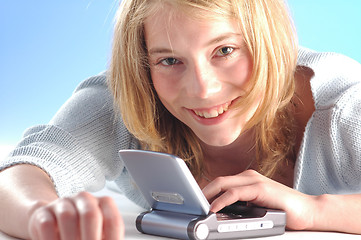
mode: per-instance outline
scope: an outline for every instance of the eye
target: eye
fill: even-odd
[[[232,53],[234,49],[235,48],[229,47],[224,47],[220,48],[218,51],[217,49],[216,55],[222,57],[222,56],[226,56]]]
[[[175,58],[169,57],[170,58],[166,58],[160,61],[161,64],[168,66],[174,65],[179,63],[180,61]]]

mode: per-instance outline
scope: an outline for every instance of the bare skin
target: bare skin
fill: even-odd
[[[18,165],[5,170],[0,173],[0,192],[5,193],[0,199],[0,219],[7,219],[4,221],[0,221],[0,229],[4,232],[12,236],[24,239],[44,240],[61,239],[71,240],[82,239],[98,240],[104,238],[118,240],[123,238],[124,234],[123,222],[117,207],[112,199],[108,197],[95,197],[88,193],[84,192],[72,197],[66,198],[58,198],[53,185],[49,177],[40,169],[36,167],[28,165]]]

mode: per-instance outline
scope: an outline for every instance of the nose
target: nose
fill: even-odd
[[[219,92],[222,86],[221,81],[217,77],[216,71],[209,64],[205,63],[197,63],[190,68],[188,73],[189,81],[187,85],[188,95],[192,97],[207,98]]]

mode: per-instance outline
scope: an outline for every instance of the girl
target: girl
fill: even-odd
[[[26,132],[22,141],[7,160],[1,163],[0,188],[5,197],[0,200],[0,229],[13,236],[36,239],[118,239],[124,234],[121,218],[110,198],[97,198],[86,192],[101,189],[106,180],[114,180],[128,197],[144,207],[145,203],[116,154],[119,149],[145,149],[176,154],[185,160],[211,204],[211,210],[216,212],[222,208],[239,200],[270,208],[284,209],[287,213],[287,225],[288,229],[336,231],[361,234],[359,223],[361,218],[357,212],[361,210],[361,123],[359,119],[361,99],[358,93],[361,89],[361,65],[352,60],[337,54],[315,52],[298,46],[294,29],[283,0],[124,0],[120,9],[115,29],[112,59],[108,74],[102,74],[84,81],[48,125],[34,127]]]

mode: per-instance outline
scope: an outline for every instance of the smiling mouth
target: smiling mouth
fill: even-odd
[[[231,106],[232,101],[226,103],[210,109],[193,109],[193,112],[198,116],[202,118],[210,119],[211,118],[215,118],[221,115],[226,112],[229,108],[230,104]]]

